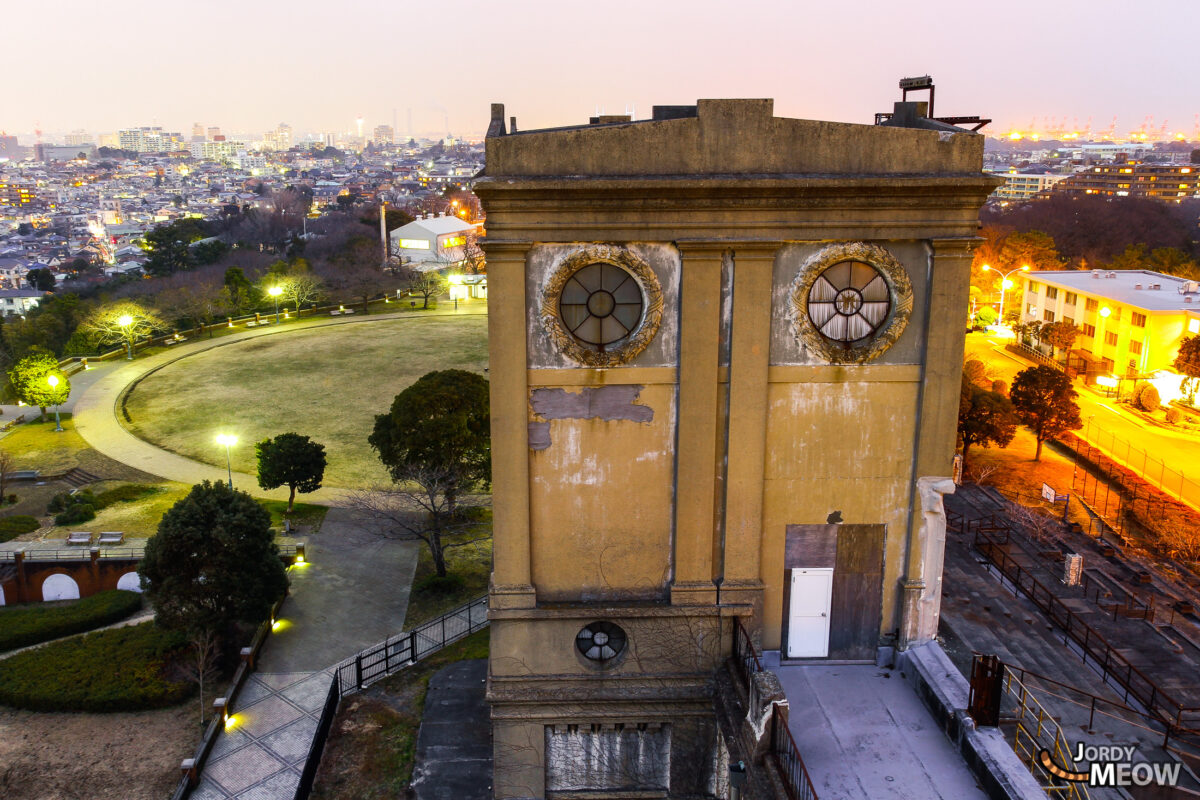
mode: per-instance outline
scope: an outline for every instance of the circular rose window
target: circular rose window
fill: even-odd
[[[847,242],[827,245],[811,255],[800,267],[793,282],[790,294],[796,335],[809,353],[831,364],[865,363],[887,351],[901,336],[911,314],[913,303],[912,284],[904,267],[885,247],[865,242]]]
[[[593,263],[580,268],[566,281],[559,299],[559,310],[564,325],[570,334],[582,343],[602,348],[620,343],[636,329],[641,319],[644,302],[642,292],[635,277],[620,266],[607,263]]]
[[[868,338],[878,330],[886,319],[891,307],[890,293],[884,277],[870,264],[854,261],[843,261],[830,267],[818,276],[809,291],[807,309],[809,318],[822,336],[836,342],[851,343]]]
[[[613,367],[629,363],[644,350],[657,333],[662,316],[663,302],[662,291],[655,273],[636,250],[618,245],[595,244],[577,247],[551,272],[542,291],[540,315],[544,328],[559,351],[575,362],[593,367]]]
[[[603,662],[613,659],[622,652],[626,643],[626,634],[621,628],[613,623],[605,621],[599,621],[587,625],[578,633],[575,641],[577,649],[587,659],[598,662]]]

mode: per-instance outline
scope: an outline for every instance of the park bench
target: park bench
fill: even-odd
[[[245,326],[248,328],[252,328],[257,326],[261,324],[254,321],[248,321]]]
[[[87,545],[91,543],[93,535],[92,532],[74,531],[68,533],[67,542],[68,545]]]
[[[100,532],[97,544],[102,545],[117,545],[123,543],[125,536],[123,532],[108,531],[106,532]]]
[[[168,339],[164,341],[164,345],[168,347],[178,344],[180,340],[172,339]]]
[[[41,473],[37,470],[18,470],[7,473],[8,480],[37,480]]]
[[[342,313],[347,315],[351,315],[355,313],[354,309],[344,309],[343,308]]]
[[[329,312],[330,316],[336,316],[340,315],[344,312],[341,310],[334,309]]]

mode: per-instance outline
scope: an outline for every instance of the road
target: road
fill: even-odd
[[[1175,432],[1148,424],[1113,400],[1076,381],[1077,399],[1085,425],[1078,433],[1111,457],[1140,473],[1145,463],[1145,478],[1176,497],[1180,496],[1200,510],[1200,438],[1193,434]],[[993,375],[1011,384],[1014,374],[1034,364],[1005,349],[1003,340],[991,334],[967,334],[966,356],[983,359]],[[1125,442],[1150,454],[1144,457],[1136,452],[1128,456]],[[1165,479],[1159,480],[1163,473],[1162,462],[1166,465]],[[1172,470],[1183,474],[1183,480],[1173,474]]]

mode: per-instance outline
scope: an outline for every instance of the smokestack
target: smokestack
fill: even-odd
[[[509,133],[517,133],[517,124],[515,116],[510,116],[510,128]]]
[[[507,135],[506,131],[504,118],[505,114],[505,106],[501,103],[493,103],[491,106],[491,118],[486,138],[490,138]]]

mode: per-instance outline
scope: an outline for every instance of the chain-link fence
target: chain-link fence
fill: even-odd
[[[1200,481],[1195,477],[1189,477],[1183,469],[1173,467],[1141,448],[1094,425],[1090,425],[1087,434],[1087,441],[1115,461],[1120,463],[1160,489],[1200,510]],[[1196,445],[1197,456],[1200,456],[1200,441]],[[1200,467],[1195,474],[1200,476]]]

